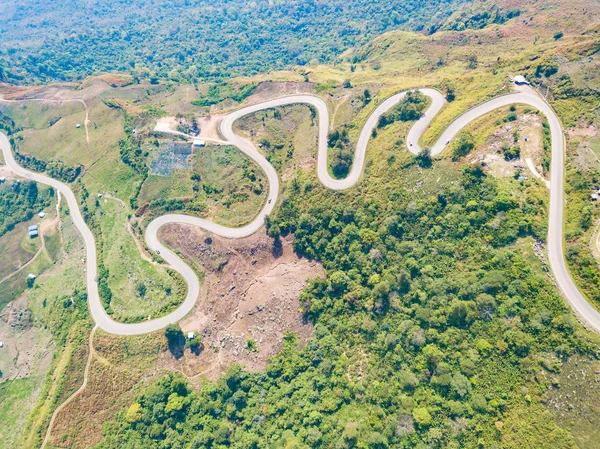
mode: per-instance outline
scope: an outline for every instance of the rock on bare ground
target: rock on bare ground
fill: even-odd
[[[197,356],[186,349],[183,357],[176,359],[167,351],[160,360],[160,367],[179,370],[189,377],[204,375],[215,379],[233,363],[238,363],[250,370],[263,370],[269,357],[279,352],[284,333],[288,330],[298,334],[303,344],[312,333],[312,326],[304,321],[299,309],[299,294],[310,278],[325,275],[322,266],[316,262],[298,257],[293,251],[291,238],[284,239],[282,254],[274,256],[272,241],[263,230],[247,239],[229,240],[209,235],[197,228],[184,225],[169,225],[161,230],[161,239],[179,251],[201,271],[205,273],[201,295],[192,314],[180,323],[184,333],[193,332],[202,334],[204,348]],[[248,339],[256,343],[256,350],[248,350]]]

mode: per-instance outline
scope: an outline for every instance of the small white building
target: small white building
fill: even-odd
[[[0,341],[0,348],[3,348],[4,344],[4,343]]]
[[[599,197],[600,196],[596,193],[592,193],[594,194],[591,194],[591,197],[592,201],[597,201]]]
[[[194,139],[193,144],[194,147],[204,147],[206,144],[205,140],[201,139]]]
[[[516,75],[514,79],[515,84],[520,85],[528,85],[530,84],[526,78],[522,75]]]
[[[37,276],[31,273],[29,273],[28,276],[29,279],[35,279],[36,277]]]
[[[190,340],[195,338],[195,333],[193,332],[188,332],[188,339],[190,339]]]
[[[81,126],[82,125],[78,123],[77,125],[76,123],[76,127],[78,130]]]
[[[0,183],[2,183],[6,182],[6,177],[0,177]]]
[[[44,213],[46,212],[40,211],[38,214],[38,215],[40,218],[44,218],[46,214]]]

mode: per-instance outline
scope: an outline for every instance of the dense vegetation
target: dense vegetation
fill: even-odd
[[[385,189],[366,182],[349,195],[328,191],[303,174],[291,182],[289,195],[277,215],[268,221],[269,233],[277,242],[280,233],[294,232],[296,252],[320,260],[328,271],[327,279],[315,279],[300,296],[304,316],[316,324],[314,338],[301,350],[294,334],[285,335],[283,352],[272,360],[265,372],[248,373],[235,366],[215,384],[205,383],[198,393],[187,386],[180,377],[169,375],[137,397],[130,407],[107,425],[101,448],[237,447],[241,448],[294,447],[450,448],[500,447],[496,423],[511,419],[512,414],[535,409],[530,419],[552,430],[547,443],[539,434],[536,447],[569,447],[570,437],[536,408],[547,390],[549,378],[535,374],[548,369],[557,369],[554,362],[576,352],[593,353],[574,333],[576,325],[571,313],[542,272],[534,270],[516,243],[529,236],[542,241],[546,234],[543,200],[538,186],[511,180],[501,186],[478,165],[469,165],[456,174],[457,182],[441,186],[437,196],[418,195],[396,176]],[[409,161],[406,172],[417,169]]]
[[[402,101],[388,112],[380,116],[378,122],[377,127],[382,128],[397,121],[414,121],[419,119],[422,115],[427,104],[427,99],[420,91],[409,91],[403,99]]]
[[[54,193],[54,189],[45,189],[40,193],[36,182],[19,183],[0,184],[0,236],[13,229],[16,224],[32,219],[33,215],[49,205]]]
[[[513,18],[520,16],[521,11],[518,9],[503,10],[496,6],[491,7],[487,10],[481,10],[481,5],[478,5],[471,10],[468,10],[463,12],[443,26],[444,30],[462,31],[466,29],[481,29],[491,24],[502,24]]]
[[[259,0],[251,3],[239,0],[204,0],[193,3],[187,0],[151,0],[92,2],[83,7],[77,0],[67,0],[55,4],[42,0],[25,0],[0,5],[0,81],[23,82],[78,79],[93,73],[108,71],[132,72],[135,77],[146,77],[156,83],[160,77],[178,81],[194,81],[249,74],[317,61],[322,62],[330,60],[348,48],[366,42],[375,36],[392,29],[422,30],[432,24],[442,23],[462,0],[386,0],[375,2],[369,0],[295,1],[277,1]]]

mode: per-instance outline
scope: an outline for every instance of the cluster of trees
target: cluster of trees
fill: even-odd
[[[403,99],[392,109],[388,112],[380,116],[378,122],[377,127],[382,128],[397,121],[414,121],[420,119],[427,104],[427,99],[420,91],[409,91]]]
[[[103,306],[107,312],[107,313],[111,314],[112,312],[110,306],[112,299],[112,292],[108,284],[109,278],[109,269],[103,264],[101,263],[98,265],[97,278],[99,295],[102,301]]]
[[[0,112],[0,131],[4,132],[5,134],[10,135],[16,132],[20,131],[20,129],[17,129],[14,120],[10,117]]]
[[[30,220],[34,215],[42,209],[49,206],[54,193],[53,189],[46,188],[40,192],[36,183],[30,181],[28,182],[20,182],[8,184],[0,184],[0,236],[14,229],[15,225],[24,221]]]
[[[452,153],[453,159],[456,160],[468,154],[473,150],[474,146],[474,137],[470,131],[462,131],[457,138],[453,144]]]
[[[466,29],[482,29],[491,24],[503,24],[512,18],[519,17],[522,12],[518,9],[514,9],[504,10],[498,7],[494,7],[489,10],[479,11],[480,5],[470,11],[463,12],[457,17],[453,19],[442,28],[445,30],[462,31]]]
[[[203,0],[196,2],[185,0],[137,0],[130,2],[111,0],[81,8],[77,0],[63,0],[57,6],[35,0],[22,0],[9,13],[0,16],[0,27],[5,30],[0,37],[0,82],[24,82],[80,79],[97,72],[130,72],[137,78],[146,78],[155,83],[162,78],[181,81],[217,80],[235,75],[251,75],[268,70],[331,60],[347,49],[361,44],[391,29],[423,30],[433,22],[442,23],[453,11],[461,0],[385,0],[374,2],[369,0],[293,1],[287,2],[227,0]],[[31,10],[46,19],[33,25],[29,20]]]
[[[163,214],[175,211],[196,213],[200,213],[206,210],[207,206],[206,203],[198,198],[179,198],[165,199],[152,200],[149,204],[153,216],[157,216]]]
[[[333,175],[338,178],[344,178],[348,173],[352,164],[353,158],[354,147],[350,142],[347,129],[345,126],[342,130],[335,130],[328,135],[328,148],[333,149],[332,158],[332,162],[331,164]]]
[[[178,113],[176,116],[177,124],[177,131],[181,132],[185,134],[197,135],[201,132],[194,114],[193,113],[185,114]]]
[[[495,447],[500,442],[496,425],[515,407],[527,407],[548,389],[547,381],[537,375],[547,357],[565,357],[577,351],[591,355],[595,351],[576,337],[574,318],[547,278],[532,267],[513,243],[522,236],[543,239],[546,234],[544,208],[535,192],[520,184],[518,194],[501,186],[477,164],[468,164],[451,182],[438,186],[439,193],[432,195],[413,190],[399,177],[390,176],[385,187],[364,183],[348,193],[330,191],[319,185],[312,175],[301,174],[289,185],[287,198],[276,215],[267,220],[268,233],[277,240],[281,233],[293,233],[295,251],[322,262],[328,277],[313,279],[301,294],[301,305],[305,318],[315,323],[314,337],[301,349],[295,334],[285,334],[281,353],[273,358],[264,372],[248,373],[235,365],[214,384],[207,382],[196,392],[177,375],[169,375],[139,394],[130,406],[105,426],[105,439],[98,447],[102,449],[144,447],[266,448],[271,447],[323,448],[327,447],[422,448]]]

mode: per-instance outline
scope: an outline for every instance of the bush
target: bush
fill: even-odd
[[[474,146],[474,137],[470,131],[462,131],[457,139],[456,139],[452,153],[453,155],[453,159],[456,160],[466,155],[473,150]]]

